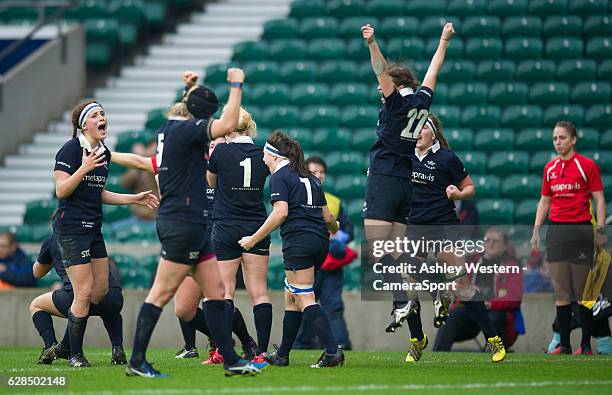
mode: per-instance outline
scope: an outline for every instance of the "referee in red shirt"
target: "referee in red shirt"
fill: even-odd
[[[571,301],[581,301],[586,280],[594,260],[595,244],[590,205],[591,195],[596,203],[597,233],[597,247],[604,247],[607,241],[605,225],[606,207],[599,167],[594,161],[577,153],[575,149],[577,138],[575,125],[567,121],[558,121],[553,130],[553,142],[556,151],[559,155],[546,164],[543,176],[541,198],[538,205],[531,243],[534,248],[539,249],[540,243],[539,231],[548,213],[550,222],[546,236],[547,248],[547,258],[554,284],[558,319],[560,330],[560,346],[551,354],[571,354],[570,331],[572,310]],[[582,335],[581,344],[575,354],[592,354],[590,343],[592,328],[592,311],[579,304],[579,320],[582,325]]]

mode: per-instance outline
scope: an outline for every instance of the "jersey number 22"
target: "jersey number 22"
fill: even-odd
[[[413,108],[409,110],[407,115],[408,119],[407,125],[400,135],[401,137],[416,140],[425,122],[428,120],[429,110],[425,109],[418,110],[417,108]],[[412,130],[414,123],[418,118],[418,122],[414,128],[414,130]]]

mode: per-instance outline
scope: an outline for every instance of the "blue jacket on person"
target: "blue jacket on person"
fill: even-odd
[[[17,287],[28,287],[37,285],[32,272],[33,264],[22,250],[19,247],[14,254],[8,258],[0,259],[0,264],[5,265],[6,266],[6,270],[0,273],[0,280],[1,280]]]

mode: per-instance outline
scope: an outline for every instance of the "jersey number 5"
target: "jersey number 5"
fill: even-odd
[[[308,178],[300,178],[301,184],[302,182],[305,186],[307,195],[307,205],[311,206],[313,202],[312,191],[312,189],[310,181]]]
[[[429,113],[428,109],[421,109],[420,111],[416,108],[412,108],[407,115],[408,119],[408,123],[406,127],[402,132],[400,136],[406,138],[416,140],[422,128],[428,117]],[[418,122],[414,130],[412,130],[414,123],[418,118]]]
[[[247,158],[240,162],[239,165],[244,168],[243,177],[243,187],[246,188],[250,188],[251,186],[251,173],[252,175],[251,166],[251,158]]]
[[[158,134],[158,140],[156,156],[156,163],[158,168],[161,167],[162,157],[164,146],[164,135],[162,134]]]

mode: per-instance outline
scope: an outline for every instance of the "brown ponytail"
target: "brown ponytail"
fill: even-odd
[[[280,131],[276,131],[267,138],[267,142],[279,150],[281,154],[287,157],[290,163],[291,168],[298,172],[301,176],[306,177],[312,174],[308,169],[306,165],[303,151],[299,142]]]
[[[72,113],[72,117],[71,117],[73,129],[72,138],[76,138],[77,136],[77,130],[81,127],[78,123],[80,114],[85,107],[90,104],[96,102],[96,100],[92,99],[85,99],[85,100],[81,102],[76,106],[73,109]]]
[[[443,125],[439,118],[434,114],[430,112],[429,117],[429,118],[433,123],[436,129],[435,135],[437,140],[439,141],[440,146],[445,148],[450,149],[450,147],[442,131]]]

